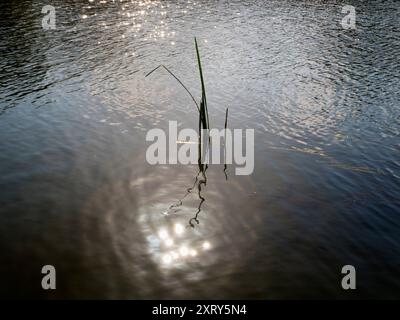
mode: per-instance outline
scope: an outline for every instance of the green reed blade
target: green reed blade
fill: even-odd
[[[197,41],[196,37],[194,38],[197,57],[199,71],[201,83],[202,97],[201,101],[200,106],[203,106],[204,110],[204,115],[203,119],[204,121],[204,125],[206,129],[209,129],[209,121],[207,104],[206,93],[202,68],[200,55]]]
[[[227,129],[227,125],[228,113],[228,108],[226,108],[225,121],[225,126],[224,124],[225,131]]]

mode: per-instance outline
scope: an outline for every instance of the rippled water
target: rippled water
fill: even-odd
[[[41,26],[41,1],[10,1],[1,7],[0,142],[0,257],[1,297],[95,298],[400,298],[400,164],[399,55],[400,47],[399,2],[393,1],[355,2],[357,13],[357,30],[345,30],[340,26],[342,2],[338,1],[126,1],[65,1],[55,0],[57,30],[44,31]],[[222,166],[212,165],[207,169],[207,183],[193,189],[198,167],[179,165],[151,166],[145,162],[145,133],[152,128],[168,128],[168,120],[176,120],[181,128],[197,128],[197,115],[190,99],[164,71],[145,79],[146,73],[161,63],[168,65],[198,97],[200,92],[193,40],[194,35],[199,39],[207,90],[211,126],[222,128],[226,106],[230,109],[229,124],[231,128],[255,128],[255,172],[250,176],[235,176],[233,168],[228,165],[226,181]],[[44,264],[55,265],[57,272],[57,291],[45,291],[40,288],[41,269]],[[357,269],[357,291],[344,291],[341,287],[341,268],[349,263]],[[163,214],[182,199],[182,203],[170,215]],[[188,222],[197,214],[198,223],[192,228]]]

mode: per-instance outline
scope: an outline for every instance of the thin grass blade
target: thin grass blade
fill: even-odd
[[[165,66],[163,65],[159,65],[159,66],[152,70],[144,76],[146,77],[150,75],[155,71],[161,67],[165,69],[169,74],[175,78],[180,85],[184,88],[191,98],[195,104],[197,108],[197,109],[200,113],[200,109],[198,104],[191,93],[179,78],[171,71]]]

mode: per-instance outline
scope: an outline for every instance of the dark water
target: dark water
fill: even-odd
[[[342,3],[337,1],[123,1],[51,1],[56,8],[57,30],[44,31],[41,26],[43,1],[12,1],[1,5],[0,120],[0,290],[1,297],[73,298],[400,298],[400,114],[399,105],[400,83],[400,4],[395,1],[352,2],[357,11],[357,30],[344,30],[340,24]],[[145,74],[161,62],[175,71],[198,96],[200,91],[193,41],[194,35],[199,38],[207,89],[211,126],[223,127],[226,106],[230,111],[230,128],[255,128],[255,170],[251,176],[235,176],[233,167],[228,165],[226,181],[222,166],[212,165],[207,169],[207,184],[200,189],[194,187],[174,213],[163,215],[170,205],[177,203],[194,183],[198,167],[181,165],[150,166],[145,160],[146,132],[152,128],[167,128],[169,120],[176,120],[181,128],[197,127],[197,117],[190,99],[164,71],[145,79]],[[41,290],[41,267],[47,264],[55,265],[57,272],[57,291]],[[341,287],[341,267],[348,264],[355,266],[357,273],[357,290],[344,291]],[[194,228],[187,226],[202,204]],[[174,236],[174,243],[167,243],[163,237],[165,231]]]

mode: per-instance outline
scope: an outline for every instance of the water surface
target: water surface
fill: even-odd
[[[340,26],[342,1],[147,1],[56,1],[57,30],[44,31],[41,26],[41,1],[12,1],[2,4],[0,96],[0,272],[2,297],[68,298],[187,298],[400,298],[400,180],[399,135],[400,49],[399,4],[395,1],[356,2],[357,30],[345,30]],[[194,35],[198,38],[204,66],[211,125],[222,129],[227,106],[230,128],[255,128],[255,170],[251,176],[235,176],[233,166],[227,166],[227,181],[222,166],[210,165],[206,173],[207,181],[198,188],[196,181],[198,166],[172,165],[151,166],[145,161],[146,133],[151,128],[168,128],[168,120],[178,121],[180,128],[197,128],[197,116],[191,100],[173,79],[162,71],[145,79],[145,74],[162,62],[173,70],[198,97],[200,92],[193,40]],[[55,265],[57,272],[57,291],[41,290],[41,269],[44,264]],[[344,291],[341,287],[341,268],[349,263],[357,269],[357,291]]]

